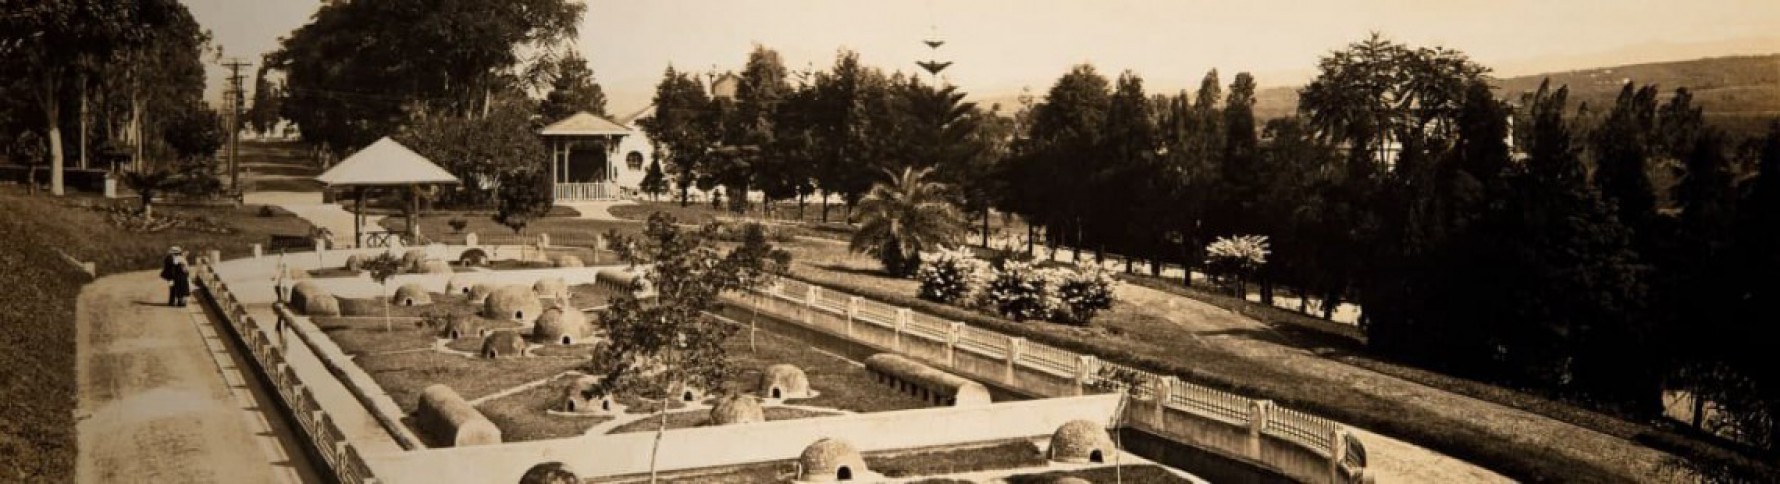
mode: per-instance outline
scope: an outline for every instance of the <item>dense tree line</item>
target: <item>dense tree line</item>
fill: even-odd
[[[1253,113],[1256,79],[1240,72],[1228,84],[1213,70],[1192,93],[1151,95],[1136,72],[1109,78],[1090,65],[1075,66],[1013,116],[974,106],[955,88],[870,68],[844,50],[826,71],[787,75],[773,51],[755,48],[735,99],[712,98],[693,74],[669,69],[657,89],[657,116],[647,124],[671,184],[689,189],[760,190],[771,200],[837,199],[849,208],[876,183],[887,187],[903,168],[931,169],[953,203],[986,222],[990,207],[1021,216],[1049,244],[1128,255],[1126,270],[1159,273],[1164,263],[1204,270],[1205,246],[1218,236],[1267,235],[1276,256],[1252,278],[1268,302],[1282,286],[1323,303],[1323,318],[1342,300],[1360,304],[1369,345],[1383,354],[1456,374],[1569,398],[1642,418],[1659,415],[1665,390],[1702,394],[1728,412],[1715,423],[1766,449],[1780,428],[1771,424],[1780,404],[1751,327],[1777,286],[1767,274],[1780,268],[1780,197],[1765,183],[1780,164],[1780,125],[1763,140],[1734,140],[1707,123],[1687,90],[1628,84],[1613,107],[1573,106],[1565,86],[1545,86],[1506,102],[1493,91],[1487,68],[1450,49],[1410,47],[1374,35],[1322,58],[1319,77],[1302,89],[1298,116],[1260,121]]]
[[[841,50],[830,70],[811,72],[789,72],[777,52],[759,45],[746,59],[735,97],[711,96],[695,74],[669,67],[655,90],[655,114],[641,123],[655,145],[656,159],[663,160],[664,183],[675,187],[682,204],[688,203],[690,191],[722,187],[725,194],[761,193],[771,207],[775,202],[795,201],[800,211],[813,199],[822,201],[822,219],[828,220],[830,203],[839,202],[849,212],[875,184],[907,169],[932,169],[937,179],[958,188],[948,196],[985,221],[998,195],[992,185],[983,183],[1007,149],[1013,126],[993,108],[985,109],[964,100],[966,95],[954,86],[934,84],[904,73],[888,73],[862,64],[856,53]],[[730,195],[730,209],[742,210],[748,205],[745,197]]]
[[[125,163],[139,170],[168,168],[175,162],[207,158],[215,148],[213,136],[221,132],[215,112],[203,104],[204,74],[202,59],[210,50],[209,33],[201,28],[184,5],[174,0],[132,2],[80,1],[4,3],[5,16],[0,16],[0,136],[15,163],[48,165],[53,193],[62,194],[62,170],[69,164],[83,168],[111,168],[113,163]]]

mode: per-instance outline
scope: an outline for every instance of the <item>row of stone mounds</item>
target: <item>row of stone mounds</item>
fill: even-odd
[[[763,372],[756,389],[760,396],[744,394],[728,394],[715,399],[710,414],[710,422],[714,425],[721,425],[760,422],[766,421],[761,397],[777,400],[814,398],[818,394],[810,388],[808,378],[802,370],[793,365],[785,364],[777,364],[767,367]],[[616,415],[624,412],[624,406],[617,403],[613,396],[599,391],[600,377],[583,374],[564,387],[558,410],[567,413],[603,415]],[[703,399],[704,393],[701,389],[689,387],[682,390],[679,400],[686,403],[692,403]]]

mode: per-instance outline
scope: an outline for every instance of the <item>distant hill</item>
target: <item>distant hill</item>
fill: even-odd
[[[1780,54],[1756,56],[1719,57],[1684,61],[1639,64],[1527,75],[1496,80],[1498,95],[1505,99],[1517,102],[1522,93],[1534,90],[1548,77],[1554,87],[1568,85],[1571,91],[1570,104],[1574,107],[1585,101],[1596,112],[1610,108],[1624,83],[1656,84],[1662,92],[1662,100],[1666,101],[1678,87],[1686,87],[1693,92],[1696,105],[1701,106],[1710,121],[1740,133],[1758,132],[1766,120],[1780,117]],[[1275,87],[1263,89],[1257,93],[1256,115],[1264,119],[1289,116],[1297,109],[1297,87]]]

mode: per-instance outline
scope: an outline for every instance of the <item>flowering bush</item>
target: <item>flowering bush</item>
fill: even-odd
[[[933,301],[951,304],[968,303],[982,288],[988,267],[985,262],[975,258],[969,249],[957,248],[955,249],[942,249],[925,257],[915,275],[916,280],[919,281],[918,297]]]
[[[1002,316],[1018,321],[1051,319],[1056,310],[1061,307],[1061,301],[1054,292],[1055,282],[1059,275],[1056,270],[1042,270],[1022,262],[1008,261],[992,277],[985,292],[985,302]]]
[[[1208,254],[1206,262],[1220,284],[1233,288],[1238,295],[1242,294],[1245,277],[1264,266],[1270,253],[1269,240],[1265,235],[1241,235],[1217,238],[1207,248]]]
[[[1053,319],[1062,322],[1077,324],[1087,324],[1099,311],[1110,309],[1114,301],[1113,290],[1117,282],[1102,266],[1080,267],[1077,271],[1058,271],[1061,273],[1055,290],[1061,306],[1055,312]]]

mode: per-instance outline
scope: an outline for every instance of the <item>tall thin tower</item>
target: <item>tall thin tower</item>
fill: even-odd
[[[944,40],[940,39],[937,33],[937,27],[933,27],[927,39],[922,42],[930,48],[929,60],[923,61],[919,61],[915,63],[926,71],[930,73],[936,86],[940,84],[939,74],[953,63],[952,61],[939,61],[939,48],[945,44]]]

